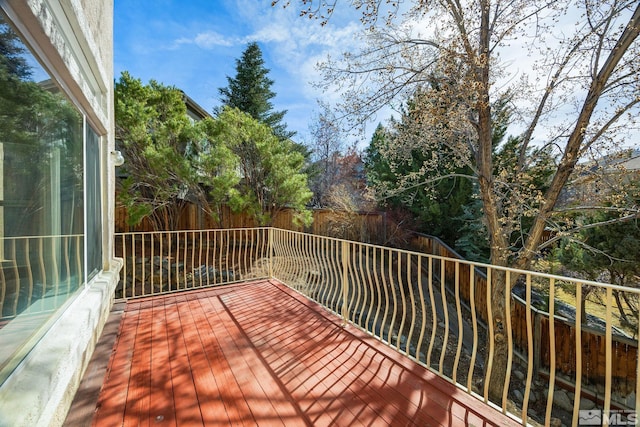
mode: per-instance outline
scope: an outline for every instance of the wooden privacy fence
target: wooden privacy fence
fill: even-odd
[[[386,215],[382,212],[346,212],[327,209],[313,209],[313,223],[308,227],[299,226],[294,224],[294,211],[290,209],[284,209],[275,215],[270,226],[287,230],[298,231],[303,231],[317,235],[343,238],[370,243],[384,243],[386,238]],[[251,216],[243,212],[234,212],[228,207],[223,208],[220,221],[216,221],[212,216],[207,214],[197,205],[188,203],[183,208],[178,219],[177,230],[189,230],[250,228],[259,226]],[[127,210],[123,205],[117,205],[115,213],[115,233],[132,232],[171,231],[174,230],[155,230],[153,224],[145,217],[140,224],[133,226],[127,225]]]
[[[563,374],[566,378],[574,379],[578,370],[576,366],[576,351],[582,351],[582,378],[594,386],[596,391],[603,386],[606,367],[606,347],[605,332],[582,325],[581,332],[582,349],[566,343],[574,343],[576,334],[575,321],[556,315],[553,318],[554,325],[555,361],[556,371]],[[528,354],[527,328],[527,314],[534,333],[532,356],[536,374],[547,372],[551,368],[550,323],[549,313],[535,308],[527,309],[526,302],[512,294],[511,305],[511,326],[514,347],[523,355]],[[612,372],[614,379],[613,389],[621,395],[627,395],[628,391],[635,389],[637,369],[638,341],[615,333],[612,337]],[[460,295],[466,304],[475,304],[477,314],[486,324],[487,320],[487,277],[481,269],[476,267],[472,277],[471,266],[459,263],[458,274]],[[415,233],[411,244],[414,249],[430,254],[450,258],[463,259],[459,254],[435,237]],[[453,289],[455,278],[454,262],[445,261],[444,281],[447,287]],[[471,286],[474,286],[474,302],[471,301]]]
[[[255,227],[255,221],[247,213],[233,213],[229,207],[223,207],[220,221],[216,221],[213,217],[205,212],[196,204],[188,203],[182,207],[177,223],[176,230],[156,230],[154,225],[147,216],[138,225],[129,225],[127,221],[128,215],[126,207],[121,205],[117,205],[115,211],[115,233],[132,232],[172,231],[181,230],[201,230],[226,228],[224,229]],[[275,227],[282,227],[288,229],[292,229],[293,225],[293,213],[288,211],[278,212],[273,221]]]

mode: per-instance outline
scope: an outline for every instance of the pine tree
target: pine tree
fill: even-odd
[[[281,122],[287,110],[275,112],[271,100],[276,94],[270,89],[274,81],[268,77],[269,69],[265,65],[260,48],[256,42],[251,42],[247,46],[240,59],[236,60],[236,76],[232,78],[227,75],[228,87],[218,89],[222,105],[238,109],[270,127],[279,140],[286,140],[292,138],[295,133],[286,129],[286,124]],[[216,112],[221,112],[223,108],[219,108]]]
[[[0,15],[0,68],[10,76],[22,80],[27,80],[31,77],[32,71],[24,56],[27,52],[24,46],[22,45],[18,36],[9,26]]]

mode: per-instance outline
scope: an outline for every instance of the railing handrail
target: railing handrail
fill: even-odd
[[[114,236],[138,235],[161,234],[159,233],[170,234],[174,234],[190,232],[192,233],[207,232],[234,231],[257,230],[264,230],[274,228],[266,226],[260,227],[250,227],[228,228],[220,228],[198,229],[165,230],[149,231],[138,231],[118,232],[114,233]]]
[[[8,236],[0,237],[0,240],[5,241],[14,240],[37,239],[65,238],[66,237],[84,237],[84,234],[78,233],[74,233],[72,234],[46,235],[36,235],[28,236],[30,235],[22,236]]]

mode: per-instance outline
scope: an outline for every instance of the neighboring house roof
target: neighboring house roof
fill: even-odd
[[[183,91],[182,92],[184,101],[187,108],[187,113],[190,118],[194,121],[199,121],[204,119],[208,117],[213,117],[208,112],[190,97]]]
[[[591,170],[602,169],[606,172],[617,172],[621,170],[626,170],[628,171],[640,169],[640,149],[628,149],[616,153],[604,156],[591,162],[592,166]]]
[[[564,187],[558,204],[565,205],[588,200],[592,202],[602,198],[619,190],[620,184],[624,182],[628,183],[640,179],[640,149],[628,149],[609,155],[603,156],[595,160],[582,165],[577,170],[577,175]]]
[[[619,166],[621,166],[625,169],[629,171],[634,170],[640,170],[640,152],[636,152],[636,156],[622,162],[620,162]]]

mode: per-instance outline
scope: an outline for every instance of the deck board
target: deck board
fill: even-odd
[[[347,426],[409,425],[424,426],[514,426],[518,424],[360,330],[353,326],[342,327],[340,319],[309,300],[275,281],[262,281],[132,301],[127,304],[93,420],[93,426],[139,425],[212,426],[241,425],[280,426],[342,425]]]

